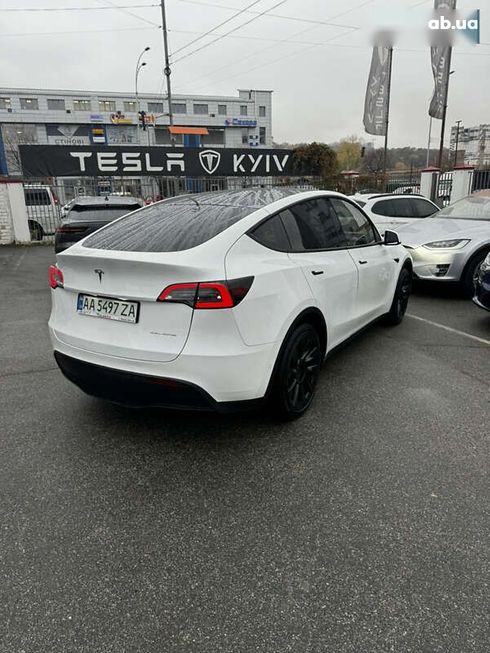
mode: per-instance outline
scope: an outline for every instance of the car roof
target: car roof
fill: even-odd
[[[432,201],[430,199],[418,193],[408,193],[404,194],[390,193],[383,194],[376,194],[369,196],[368,200],[378,199],[380,198],[401,199],[408,198],[423,199],[428,201]]]
[[[219,191],[215,191],[193,194],[184,194],[163,201],[181,202],[190,201],[196,202],[200,205],[209,205],[256,209],[264,207],[282,199],[305,192],[302,188],[287,186],[289,187],[276,187],[266,188],[258,187],[246,189]]]
[[[109,195],[103,196],[79,196],[73,200],[74,204],[83,205],[105,205],[110,206],[125,205],[134,203],[141,204],[141,200],[132,196],[113,196]]]

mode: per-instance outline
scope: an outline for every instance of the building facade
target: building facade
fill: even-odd
[[[480,167],[486,166],[490,165],[490,124],[481,124],[481,125],[470,127],[459,126],[459,136],[458,133],[458,126],[453,126],[451,130],[451,137],[450,148],[453,155],[458,151],[457,162]]]
[[[122,93],[6,88],[0,88],[0,174],[21,174],[17,145],[22,144],[82,145],[174,145],[194,147],[272,148],[272,91],[239,90],[237,96],[224,96],[178,95],[173,97],[172,108],[174,128],[170,128],[168,102],[158,95]]]

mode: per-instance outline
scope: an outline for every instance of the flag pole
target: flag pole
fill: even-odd
[[[390,107],[391,85],[392,74],[393,52],[393,47],[389,47],[389,66],[387,96],[386,110],[385,129],[385,139],[384,146],[383,163],[383,167],[384,193],[387,189],[387,165],[388,143],[389,120],[390,118]]]
[[[448,105],[449,87],[451,72],[452,48],[453,47],[449,47],[448,56],[447,75],[444,104],[441,126],[440,144],[438,160],[438,168],[442,169],[444,145],[446,122]]]

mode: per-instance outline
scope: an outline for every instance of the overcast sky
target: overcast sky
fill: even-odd
[[[257,0],[251,8],[191,45],[187,44],[252,4],[252,0],[166,0],[172,63],[173,92],[235,95],[238,88],[273,89],[273,137],[278,142],[320,141],[333,142],[352,133],[381,145],[381,139],[363,133],[362,119],[365,89],[370,62],[370,38],[374,28],[394,23],[413,29],[399,36],[394,58],[390,145],[426,147],[429,120],[427,112],[433,85],[429,52],[423,33],[434,1],[428,0]],[[159,0],[0,0],[0,86],[134,92],[134,70],[138,53],[148,44],[147,63],[140,76],[140,91],[155,93],[162,92],[163,52]],[[449,126],[460,118],[466,125],[490,123],[490,0],[458,1],[462,14],[481,5],[483,45],[475,46],[461,41],[454,50],[448,116]],[[86,7],[98,9],[82,11],[8,11],[4,9]],[[210,43],[233,29],[232,34]],[[119,10],[115,6],[133,7]]]

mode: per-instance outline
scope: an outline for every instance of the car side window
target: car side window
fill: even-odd
[[[414,217],[426,218],[432,215],[438,211],[437,207],[436,207],[431,203],[423,199],[415,198],[410,200],[412,202],[414,209]]]
[[[407,218],[411,218],[418,217],[417,215],[411,199],[401,196],[401,198],[393,199],[394,213],[392,214],[394,217]]]
[[[393,202],[390,200],[380,200],[373,205],[371,209],[372,213],[378,215],[383,216],[387,216],[391,217],[395,216],[395,212],[393,206]]]
[[[379,243],[381,240],[377,231],[369,220],[360,209],[349,203],[337,198],[332,198],[331,202],[337,214],[347,240],[349,247],[372,245]]]
[[[328,199],[319,198],[302,202],[281,213],[282,219],[291,243],[293,251],[300,251],[332,249],[347,247],[347,243],[339,220]]]
[[[280,215],[276,215],[254,228],[249,234],[251,238],[252,238],[265,247],[275,250],[285,252],[290,249],[290,243],[282,221]]]

